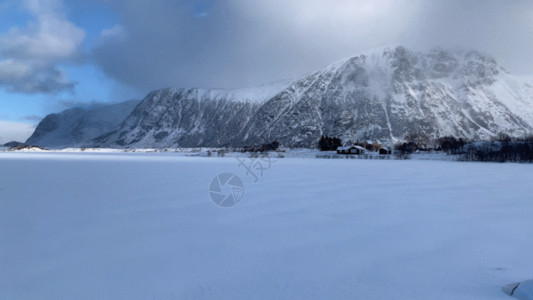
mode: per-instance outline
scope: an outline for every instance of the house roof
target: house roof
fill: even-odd
[[[363,147],[359,146],[344,146],[340,147],[336,148],[338,149],[336,150],[341,151],[345,150],[344,151],[352,149],[357,149],[362,151],[366,151],[367,150]]]
[[[342,146],[340,147],[339,147],[336,149],[341,151],[344,150],[348,150],[354,147],[352,146]]]

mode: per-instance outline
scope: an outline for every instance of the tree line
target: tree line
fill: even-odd
[[[508,162],[533,162],[533,136],[518,138],[513,138],[505,134],[500,134],[488,141],[469,141],[451,136],[443,137],[438,139],[433,143],[433,147],[427,147],[427,143],[420,143],[410,140],[395,145],[396,155],[401,158],[408,158],[409,155],[417,151],[441,151],[451,155],[457,155],[459,160],[466,161]]]

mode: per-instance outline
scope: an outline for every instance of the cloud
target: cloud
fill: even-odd
[[[87,101],[67,100],[60,100],[56,103],[61,107],[62,110],[73,108],[81,108],[90,109],[109,104],[109,103],[99,101],[95,100]]]
[[[380,0],[371,2],[342,0],[332,2],[314,0],[304,1],[261,1],[257,0],[241,1],[216,1],[198,17],[198,9],[192,1],[147,1],[134,0],[130,1],[113,1],[113,8],[119,12],[121,26],[128,36],[119,40],[108,40],[95,50],[96,60],[109,75],[131,85],[149,90],[166,86],[189,86],[230,87],[254,85],[286,78],[294,78],[338,59],[377,45],[397,42],[395,37],[405,27],[400,20],[411,16],[412,12],[405,8],[414,1],[398,0]],[[379,34],[381,28],[372,24],[395,22],[396,26],[386,34]],[[372,36],[368,31],[377,33]],[[394,13],[397,17],[391,18]]]
[[[504,1],[494,0],[472,0],[468,1],[454,0],[447,1],[425,1],[420,9],[425,13],[420,15],[413,21],[409,32],[412,36],[410,43],[428,46],[441,45],[447,47],[459,47],[479,50],[491,54],[505,67],[513,73],[526,74],[532,74],[533,66],[533,23],[532,19],[533,1],[525,0]]]
[[[533,8],[530,0],[501,1],[493,0],[377,0],[373,1],[353,0],[326,1],[322,0],[229,0],[221,1],[113,0],[92,0],[104,2],[117,12],[120,25],[103,33],[102,41],[94,52],[95,60],[107,74],[122,82],[146,91],[166,86],[181,87],[233,87],[254,85],[286,78],[296,78],[307,72],[320,69],[332,62],[375,47],[404,45],[418,50],[436,46],[472,48],[491,53],[512,71],[523,72],[533,69],[533,48],[531,12]]]
[[[27,115],[22,117],[22,120],[34,122],[40,122],[43,118],[44,117],[37,115],[33,114],[31,115]]]
[[[58,65],[72,61],[79,57],[79,49],[85,37],[84,31],[68,21],[64,13],[64,9],[60,0],[23,0],[24,7],[31,15],[33,19],[23,28],[15,27],[0,36],[0,86],[6,87],[9,91],[23,93],[54,93],[67,90],[72,90],[75,85],[74,82],[69,81],[65,73],[59,69]]]
[[[103,29],[99,40],[99,43],[111,42],[124,39],[127,37],[127,33],[125,31],[124,27],[118,24],[117,24],[110,28]]]
[[[35,129],[35,126],[29,124],[23,123],[4,121],[0,121],[0,146],[8,142],[12,141],[25,142],[27,138],[29,138]]]

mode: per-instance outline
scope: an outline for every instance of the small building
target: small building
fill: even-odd
[[[337,154],[345,154],[349,153],[351,147],[347,146],[340,146],[342,147],[338,147],[336,151],[337,151]]]
[[[379,149],[379,154],[382,155],[388,155],[392,154],[392,151],[388,148],[383,147]]]
[[[382,147],[383,146],[381,142],[379,141],[374,141],[368,140],[364,142],[363,147],[369,151],[378,152]]]
[[[337,154],[364,154],[366,151],[367,150],[362,147],[353,145],[355,146],[348,146],[338,147],[337,150]]]

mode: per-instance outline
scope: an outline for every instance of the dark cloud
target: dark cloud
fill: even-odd
[[[64,91],[68,91],[72,92],[77,82],[69,81],[64,73],[51,64],[37,68],[31,66],[27,66],[23,61],[21,66],[24,71],[18,74],[19,66],[13,65],[9,63],[3,64],[0,60],[0,68],[4,68],[0,72],[0,86],[6,87],[9,92],[32,94],[39,93],[55,93]]]
[[[145,91],[167,86],[180,87],[234,87],[255,85],[287,78],[295,78],[307,72],[321,68],[332,62],[374,47],[403,45],[417,49],[425,49],[437,46],[476,49],[492,54],[511,72],[528,73],[533,67],[533,6],[530,0],[501,1],[493,0],[378,0],[374,1],[352,0],[327,1],[323,0],[246,0],[177,1],[161,0],[93,0],[109,6],[118,13],[120,25],[104,32],[99,45],[93,52],[97,63],[112,77]]]

